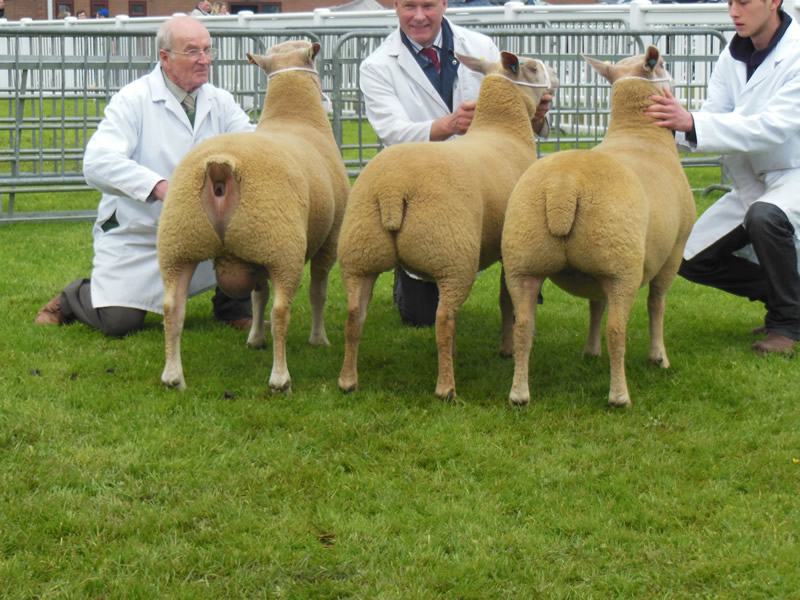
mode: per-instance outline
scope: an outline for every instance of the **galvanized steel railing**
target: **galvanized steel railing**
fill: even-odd
[[[24,27],[2,31],[0,48],[0,224],[21,220],[91,219],[95,211],[15,211],[16,194],[88,190],[82,176],[82,158],[85,144],[101,119],[104,106],[119,88],[150,71],[156,62],[154,27],[137,30]],[[726,42],[725,31],[708,28],[659,28],[640,31],[628,29],[624,22],[612,20],[583,23],[550,21],[524,26],[482,22],[480,30],[491,36],[501,49],[540,58],[554,67],[561,83],[550,115],[553,133],[540,152],[592,146],[601,140],[607,127],[609,86],[598,79],[582,58],[584,54],[611,61],[642,51],[647,44],[654,44],[664,53],[677,84],[676,95],[694,109],[702,102],[713,65]],[[355,176],[381,146],[365,119],[363,100],[358,86],[358,63],[381,43],[392,28],[364,30],[310,29],[266,30],[211,28],[214,46],[221,50],[212,67],[212,82],[230,91],[255,121],[260,116],[267,81],[262,71],[246,62],[245,53],[263,54],[268,47],[288,39],[309,39],[321,43],[324,52],[317,64],[325,92],[332,98],[332,127],[350,174]],[[685,164],[715,165],[718,157],[684,157]]]

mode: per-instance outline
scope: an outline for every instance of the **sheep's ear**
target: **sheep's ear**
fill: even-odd
[[[515,74],[519,73],[519,58],[514,54],[509,52],[503,51],[501,54],[501,63],[505,71],[509,71]]]
[[[612,76],[612,65],[589,56],[582,55],[584,59],[595,71],[606,79],[610,81]]]
[[[485,73],[484,65],[484,61],[482,59],[457,53],[456,52],[456,56],[460,63],[464,65],[471,70],[476,72]]]
[[[659,63],[659,56],[660,58],[659,50],[654,46],[650,45],[647,49],[644,58],[645,65],[644,66],[646,71],[651,72],[655,70]]]
[[[258,65],[261,68],[268,74],[270,61],[268,57],[260,55],[256,55],[246,54],[249,63]]]
[[[315,58],[319,52],[321,48],[320,44],[315,42],[311,46],[308,51],[308,55],[313,64]]]

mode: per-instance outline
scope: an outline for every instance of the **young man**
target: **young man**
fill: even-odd
[[[690,113],[669,93],[651,98],[655,103],[646,110],[660,125],[677,131],[677,142],[687,144],[694,152],[722,152],[724,169],[732,184],[733,190],[721,198],[699,218],[687,243],[680,274],[690,280],[764,303],[767,311],[764,324],[752,330],[754,334],[767,333],[766,338],[753,344],[752,349],[758,353],[789,352],[800,338],[800,276],[798,272],[798,249],[800,245],[800,56],[800,27],[781,8],[781,0],[728,0],[729,13],[737,32],[719,59],[709,84],[707,99],[699,112]]]
[[[367,118],[385,145],[416,141],[442,141],[466,132],[472,120],[483,75],[460,65],[455,53],[484,58],[489,61],[499,61],[500,53],[493,41],[485,35],[451,24],[444,16],[447,0],[394,0],[399,27],[360,65],[360,87],[364,96]],[[395,275],[394,298],[404,323],[421,326],[434,324],[438,301],[438,290],[435,283],[414,278],[399,268]],[[546,118],[552,97],[546,93],[533,120],[534,130],[544,138],[550,133]]]
[[[91,277],[74,281],[39,311],[36,324],[62,324],[76,320],[98,329],[110,336],[123,336],[142,327],[147,312],[162,313],[164,292],[156,250],[157,224],[171,175],[182,158],[201,141],[222,133],[253,130],[254,126],[229,93],[208,84],[210,66],[213,55],[210,34],[200,22],[190,17],[174,17],[164,22],[156,33],[160,63],[147,75],[123,87],[110,101],[98,129],[88,142],[84,158],[84,175],[88,184],[103,192],[93,230],[95,252]],[[250,300],[232,300],[218,291],[213,299],[215,317],[239,329],[249,329],[252,322]],[[198,267],[189,290],[194,294],[214,287],[215,276],[210,264],[206,261]]]

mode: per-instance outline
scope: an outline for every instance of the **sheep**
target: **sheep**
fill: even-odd
[[[164,287],[166,362],[161,379],[166,386],[186,389],[180,355],[180,338],[184,321],[188,282],[198,263],[212,257],[219,287],[231,297],[245,297],[252,291],[254,320],[246,342],[249,347],[266,346],[264,316],[271,281],[275,293],[270,322],[273,339],[273,364],[268,386],[275,392],[291,392],[291,378],[286,364],[285,345],[292,301],[301,281],[305,261],[311,260],[310,304],[312,308],[311,345],[329,345],[323,318],[329,271],[335,262],[338,237],[350,184],[321,99],[321,84],[313,63],[321,45],[304,41],[289,41],[273,47],[263,56],[247,55],[250,63],[256,63],[269,77],[263,112],[254,132],[219,135],[196,146],[178,165],[169,187],[158,229],[157,249]]]
[[[592,150],[573,150],[556,153],[538,160],[519,180],[509,200],[503,232],[502,252],[507,284],[515,310],[514,346],[515,369],[509,401],[516,406],[529,403],[528,368],[536,310],[536,298],[547,276],[564,291],[590,300],[590,321],[584,356],[601,355],[601,324],[606,305],[608,309],[606,332],[611,374],[609,405],[630,406],[624,363],[627,323],[638,289],[649,283],[648,306],[650,334],[649,360],[663,369],[669,366],[663,339],[665,296],[677,272],[685,243],[695,219],[695,203],[671,131],[657,127],[644,111],[652,94],[661,93],[663,83],[674,85],[656,48],[650,45],[643,56],[626,58],[614,66],[585,56],[589,64],[612,84],[610,123],[604,140]]]
[[[357,350],[374,284],[380,273],[399,267],[436,282],[440,293],[435,326],[439,365],[436,395],[446,400],[456,396],[452,359],[456,316],[471,289],[477,273],[499,259],[501,231],[506,202],[516,180],[537,157],[531,121],[542,95],[558,83],[554,72],[537,59],[521,59],[505,51],[497,64],[459,54],[461,63],[484,75],[472,124],[464,136],[448,142],[424,142],[395,145],[382,150],[363,170],[351,190],[341,232],[338,252],[340,269],[348,299],[345,357],[339,380],[340,389],[347,392],[357,389]],[[511,354],[511,302],[501,278],[502,353]]]

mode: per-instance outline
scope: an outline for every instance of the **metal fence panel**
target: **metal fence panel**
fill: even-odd
[[[3,31],[0,47],[0,223],[24,219],[44,220],[90,218],[94,211],[17,214],[14,205],[16,193],[88,190],[82,175],[83,148],[102,117],[103,110],[110,97],[123,86],[151,70],[157,58],[153,28],[136,30],[25,27]],[[648,43],[660,48],[677,83],[676,96],[695,110],[704,99],[711,70],[726,41],[725,32],[707,28],[663,28],[640,31],[629,30],[626,23],[617,20],[559,21],[555,19],[533,25],[461,23],[489,34],[501,49],[542,59],[555,69],[561,82],[550,115],[553,131],[542,152],[592,146],[602,139],[608,122],[610,86],[597,78],[582,58],[584,54],[611,61],[642,52]],[[274,31],[215,27],[210,29],[219,54],[212,67],[211,82],[230,91],[255,122],[263,107],[267,79],[259,68],[247,63],[246,54],[263,54],[269,47],[289,39],[306,39],[320,43],[323,51],[317,62],[324,92],[332,98],[332,128],[351,176],[356,174],[382,146],[366,120],[358,70],[359,62],[376,48],[391,31],[390,27],[370,30],[298,29]],[[716,164],[717,157],[684,158],[685,164]]]

